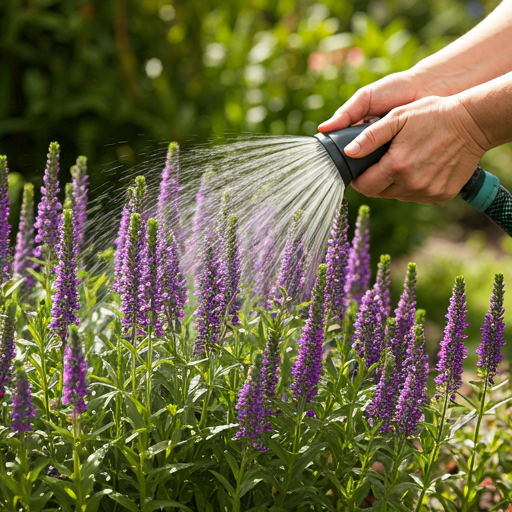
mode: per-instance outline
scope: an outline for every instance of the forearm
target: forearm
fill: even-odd
[[[423,60],[410,70],[414,75],[418,77],[430,94],[440,96],[449,96],[481,84],[512,71],[512,0],[505,0],[486,18],[470,31],[443,49]]]
[[[462,92],[455,96],[466,109],[473,119],[481,132],[475,139],[482,148],[486,151],[502,144],[512,141],[512,71],[505,75]]]

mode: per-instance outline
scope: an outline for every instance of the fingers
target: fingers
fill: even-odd
[[[348,127],[352,125],[352,120],[348,112],[344,112],[338,113],[337,111],[332,118],[326,121],[318,126],[318,130],[323,133],[326,132],[330,132],[343,129]]]
[[[389,154],[385,154],[378,163],[370,167],[360,176],[351,182],[351,186],[357,191],[362,194],[369,197],[376,197],[394,184],[394,177],[391,166],[392,160]]]
[[[364,119],[370,111],[372,92],[371,86],[360,89],[357,93],[356,93],[341,107],[336,111],[332,118],[325,122],[320,124],[318,128],[320,132],[326,132],[338,130],[348,127]]]
[[[351,158],[361,158],[368,155],[395,137],[401,129],[404,123],[399,116],[390,115],[372,124],[350,143],[344,148],[344,152]]]

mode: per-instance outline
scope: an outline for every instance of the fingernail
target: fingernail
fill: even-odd
[[[352,155],[356,155],[360,152],[361,148],[360,144],[356,141],[352,141],[344,148],[344,152],[347,154]]]

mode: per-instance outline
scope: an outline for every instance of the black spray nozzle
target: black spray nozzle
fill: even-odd
[[[485,213],[491,220],[505,231],[508,235],[512,236],[512,194],[500,184],[497,177],[478,167],[461,191],[461,196],[467,203],[479,211]],[[349,157],[343,152],[345,147],[371,124],[365,123],[344,129],[323,134],[318,132],[315,136],[325,148],[337,168],[346,187],[356,178],[373,165],[378,162],[391,145],[390,141],[366,157],[355,159]]]
[[[323,145],[337,168],[346,187],[356,178],[371,166],[377,163],[389,148],[390,141],[369,155],[358,159],[354,159],[347,156],[344,152],[345,147],[370,125],[369,123],[359,124],[348,128],[328,133],[318,133],[315,136]]]

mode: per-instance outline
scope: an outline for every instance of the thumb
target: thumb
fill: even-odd
[[[389,115],[372,124],[366,129],[344,148],[346,155],[352,158],[361,158],[368,155],[395,137],[402,127],[403,123],[398,116],[393,115]]]

